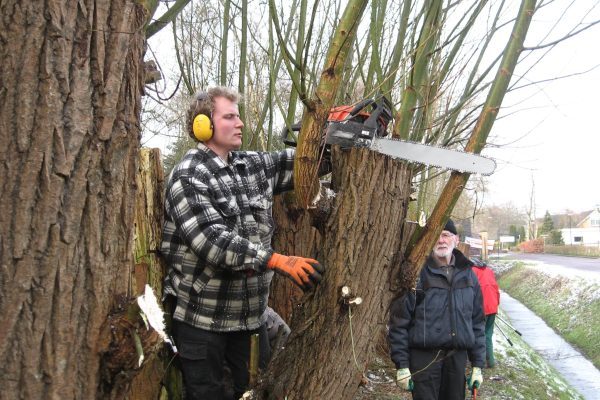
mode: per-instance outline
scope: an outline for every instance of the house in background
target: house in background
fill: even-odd
[[[571,245],[600,246],[600,206],[598,206],[590,212],[578,223],[573,227],[560,229],[561,231],[563,240],[566,245]]]

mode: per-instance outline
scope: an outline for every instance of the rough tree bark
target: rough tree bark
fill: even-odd
[[[322,237],[321,232],[315,227],[314,214],[301,209],[294,200],[291,193],[276,197],[273,209],[273,215],[276,225],[272,245],[273,249],[290,255],[305,256],[316,254]],[[291,321],[295,305],[299,303],[303,294],[301,290],[288,279],[279,275],[275,275],[271,284],[269,303],[285,321]]]
[[[385,322],[385,312],[394,291],[400,294],[412,287],[425,259],[469,178],[469,174],[453,173],[424,229],[416,231],[414,237],[416,244],[410,244],[394,237],[401,231],[401,218],[405,218],[410,190],[410,173],[402,165],[384,164],[390,161],[371,154],[368,161],[356,157],[369,152],[355,149],[334,166],[333,188],[338,194],[334,202],[333,212],[327,219],[325,231],[314,255],[329,267],[324,284],[312,295],[293,309],[291,338],[284,352],[277,356],[269,367],[267,376],[259,394],[261,398],[293,399],[352,398],[378,333],[378,325]],[[466,147],[466,151],[479,153],[483,147],[501,104],[520,53],[536,4],[536,0],[523,0],[500,66],[477,124]],[[343,320],[349,309],[343,306],[339,291],[344,284],[350,286],[354,293],[364,299],[363,305],[354,307],[354,343],[348,343],[351,331],[348,323]],[[352,369],[353,349],[357,349],[357,367]],[[384,209],[385,219],[370,218]],[[377,203],[370,204],[366,199],[374,199]],[[379,174],[384,169],[387,174]]]
[[[313,255],[325,264],[327,269],[325,280],[315,293],[307,295],[294,305],[291,325],[292,333],[285,350],[274,357],[260,392],[261,398],[294,399],[350,399],[355,394],[370,357],[370,353],[385,322],[386,311],[394,292],[393,281],[401,261],[402,230],[410,194],[411,171],[406,165],[368,150],[353,149],[333,157],[336,161],[331,189],[336,193],[329,217],[325,221],[322,238],[317,245],[318,251]],[[354,296],[362,297],[362,304],[347,306],[340,293],[343,286],[349,286]],[[298,219],[304,216],[292,216],[291,226],[283,220],[279,235],[292,236]],[[310,250],[314,245],[306,240],[304,249]],[[352,333],[349,321],[349,306],[352,313]],[[291,243],[291,247],[299,251],[298,243]],[[356,365],[352,349],[356,350]]]
[[[102,0],[60,1],[5,0],[0,3],[0,144],[0,261],[0,398],[34,398],[91,399],[102,396],[100,367],[106,341],[101,329],[120,294],[129,296],[130,273],[133,268],[133,202],[140,132],[139,118],[143,88],[143,68],[145,10],[139,2]]]

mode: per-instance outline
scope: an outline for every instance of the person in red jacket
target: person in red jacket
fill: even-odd
[[[486,353],[486,364],[488,368],[493,368],[495,364],[493,349],[493,334],[495,319],[500,301],[500,297],[499,288],[495,278],[493,270],[486,266],[484,262],[478,259],[472,259],[474,264],[472,268],[478,278],[483,296],[483,302],[485,318]]]

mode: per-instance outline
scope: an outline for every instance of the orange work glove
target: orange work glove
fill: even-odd
[[[324,269],[317,260],[307,258],[292,256],[287,256],[277,253],[273,253],[266,266],[274,271],[286,276],[290,279],[304,291],[307,291],[315,287],[321,280]]]

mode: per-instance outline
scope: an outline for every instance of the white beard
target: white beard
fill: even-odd
[[[434,255],[439,258],[445,258],[450,257],[455,247],[454,243],[451,243],[447,245],[447,247],[442,249],[434,248]]]

